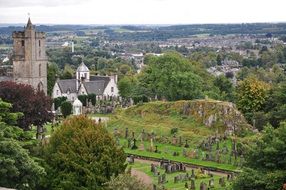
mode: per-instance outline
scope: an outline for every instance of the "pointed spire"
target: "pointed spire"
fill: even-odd
[[[28,29],[32,29],[33,27],[30,17],[29,16],[28,22],[26,28]]]

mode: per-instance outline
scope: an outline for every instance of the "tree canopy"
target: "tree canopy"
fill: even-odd
[[[20,190],[25,189],[25,190],[34,189],[38,183],[40,178],[45,175],[45,170],[36,162],[31,158],[27,149],[23,148],[27,145],[27,141],[31,141],[32,135],[28,133],[17,127],[11,126],[12,123],[16,123],[17,118],[22,115],[19,113],[11,113],[10,110],[13,106],[7,102],[3,102],[0,98],[0,177],[0,186],[4,187],[15,188]],[[4,113],[1,111],[5,111]]]
[[[238,108],[247,116],[248,113],[251,116],[247,118],[249,119],[251,118],[254,112],[259,111],[261,110],[263,105],[265,105],[268,95],[268,90],[270,89],[270,85],[264,82],[252,77],[249,77],[242,81],[240,81],[236,89],[237,103],[236,101]]]
[[[268,190],[281,189],[283,184],[286,182],[286,163],[285,159],[286,155],[286,123],[281,123],[281,125],[279,128],[275,129],[271,127],[267,126],[260,137],[259,135],[255,142],[250,143],[246,150],[246,162],[245,167],[246,167],[243,171],[238,177],[234,184],[234,190],[242,190],[246,189],[259,190],[263,189]]]
[[[41,91],[35,91],[31,86],[17,83],[9,81],[0,82],[0,96],[3,100],[12,104],[11,112],[21,112],[25,115],[18,120],[18,126],[23,129],[28,130],[30,125],[42,126],[46,122],[50,121],[52,116],[50,112],[51,108],[51,99],[47,96]]]
[[[65,189],[102,189],[103,184],[107,182],[113,174],[116,176],[124,171],[126,167],[125,162],[126,157],[122,149],[117,147],[115,142],[112,137],[103,126],[94,124],[94,121],[84,116],[78,116],[76,117],[71,117],[64,121],[61,127],[55,131],[50,140],[50,143],[47,145],[44,158],[49,166],[47,170],[48,175],[47,182],[48,186],[52,189],[56,188]]]
[[[148,60],[150,61],[140,74],[138,77],[139,87],[148,91],[144,91],[152,98],[158,97],[160,99],[174,100],[187,99],[191,99],[198,98],[203,96],[203,81],[202,77],[196,74],[196,67],[189,62],[188,60],[183,58],[180,54],[174,53],[167,53],[162,56],[153,58]]]

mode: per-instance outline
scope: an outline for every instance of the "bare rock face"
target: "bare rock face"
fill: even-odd
[[[182,109],[181,113],[184,115],[192,117],[197,121],[203,124],[208,127],[213,127],[217,125],[222,125],[226,127],[226,128],[229,132],[233,132],[239,130],[243,127],[251,128],[251,127],[246,121],[243,115],[238,111],[233,103],[219,101],[211,100],[203,99],[205,100],[183,101],[176,102],[176,104],[182,104]]]

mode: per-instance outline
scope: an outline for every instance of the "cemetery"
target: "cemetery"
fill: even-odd
[[[228,126],[222,120],[209,122],[209,127],[204,123],[202,118],[200,121],[188,113],[185,103],[181,103],[174,105],[163,105],[165,104],[156,102],[132,107],[125,110],[118,109],[114,114],[87,115],[97,123],[102,122],[113,136],[117,145],[123,148],[124,152],[128,155],[127,160],[130,167],[145,173],[152,178],[153,185],[153,189],[198,189],[202,190],[207,189],[227,189],[231,186],[231,182],[240,171],[244,162],[243,151],[240,142],[248,138],[240,136],[240,132],[244,130],[245,125],[243,120]],[[202,115],[207,115],[205,108],[201,108]],[[148,160],[150,163],[141,162],[137,160]],[[183,110],[177,110],[180,105]],[[48,127],[48,132],[51,132],[51,127]],[[217,109],[213,105],[211,109]],[[232,112],[229,107],[228,113]]]
[[[224,120],[220,120],[216,123],[213,121],[209,127],[197,121],[198,119],[188,113],[180,113],[180,111],[190,112],[190,110],[185,109],[186,105],[185,101],[176,102],[172,105],[160,102],[150,103],[139,106],[134,106],[123,111],[122,110],[112,115],[107,126],[109,130],[114,136],[118,145],[123,147],[126,153],[149,158],[170,160],[200,167],[205,167],[216,170],[240,172],[239,171],[244,161],[243,153],[243,149],[240,142],[244,140],[239,131],[244,131],[243,127],[247,126],[242,119],[231,126],[230,124],[223,124]],[[236,113],[235,108],[231,108],[227,107],[228,118],[232,112]],[[208,104],[201,108],[202,115],[207,115],[206,107]],[[208,112],[212,112],[212,109],[217,109],[214,103]],[[178,109],[181,105],[181,110]],[[227,109],[222,107],[222,110]]]
[[[151,162],[150,163],[146,162],[141,162],[140,160],[136,160],[133,162],[129,163],[129,167],[143,172],[149,175],[153,182],[153,189],[170,189],[183,190],[187,189],[192,190],[200,190],[215,189],[220,190],[230,189],[230,187],[233,177],[229,175],[225,174],[215,174],[203,169],[199,168],[196,169],[187,167],[182,170],[178,170],[171,172],[166,171],[166,167],[171,166],[167,163]]]

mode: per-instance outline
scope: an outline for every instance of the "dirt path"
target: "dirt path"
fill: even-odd
[[[146,174],[145,173],[138,170],[132,168],[131,171],[131,175],[137,177],[137,179],[138,179],[148,186],[152,187],[152,183],[153,185],[151,177]]]

